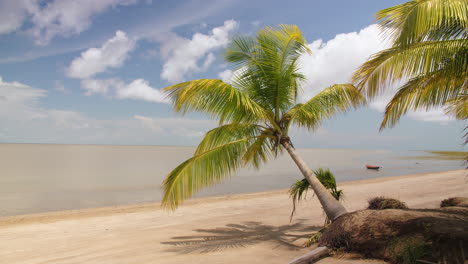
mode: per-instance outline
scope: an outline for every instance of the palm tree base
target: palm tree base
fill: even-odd
[[[430,261],[424,263],[465,263],[468,253],[468,224],[466,220],[468,216],[468,207],[448,207],[437,209],[421,209],[405,210],[397,209],[375,210],[366,210],[345,214],[332,223],[325,231],[319,240],[319,245],[359,253],[367,257],[389,260],[394,263],[414,263],[418,260]]]

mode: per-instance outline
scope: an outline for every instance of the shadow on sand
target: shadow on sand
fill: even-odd
[[[243,247],[266,241],[277,245],[277,247],[284,246],[290,250],[297,250],[301,248],[300,243],[293,243],[302,238],[309,238],[313,232],[322,228],[303,224],[303,219],[298,222],[290,225],[275,226],[265,225],[260,222],[244,222],[241,224],[229,224],[224,227],[209,229],[196,229],[195,231],[202,234],[198,235],[173,237],[173,241],[161,242],[162,244],[175,246],[168,251],[183,253],[197,252],[204,253],[219,251],[231,248]]]

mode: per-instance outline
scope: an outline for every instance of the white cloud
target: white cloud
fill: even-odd
[[[233,75],[233,71],[228,69],[226,70],[219,73],[218,72],[218,76],[223,82],[228,83],[231,79]]]
[[[214,56],[211,51],[224,46],[229,42],[229,35],[239,24],[233,20],[224,21],[224,26],[213,28],[210,35],[206,35],[201,33],[197,33],[193,35],[192,39],[186,39],[171,33],[167,39],[162,39],[161,54],[165,61],[160,77],[172,83],[177,83],[185,80],[185,76],[189,74],[206,70],[211,65],[214,60]]]
[[[117,87],[117,97],[123,99],[130,99],[143,100],[152,102],[163,103],[170,103],[166,96],[160,90],[150,87],[148,81],[141,79],[137,79],[126,85]]]
[[[68,37],[75,36],[88,29],[92,23],[92,18],[98,14],[102,13],[113,7],[120,5],[128,5],[135,4],[137,0],[101,0],[97,1],[93,0],[54,0],[46,3],[36,0],[3,0],[0,4],[0,34],[10,33],[17,30],[28,21],[31,25],[27,31],[35,38],[36,45],[44,45],[48,44],[50,40],[56,36]]]
[[[100,93],[101,94],[107,94],[111,91],[113,87],[121,86],[123,82],[117,79],[86,79],[81,81],[81,87],[86,90],[85,95],[91,95]]]
[[[429,121],[442,123],[444,124],[450,121],[454,121],[455,119],[454,117],[446,115],[443,109],[439,108],[435,108],[437,109],[430,109],[426,111],[422,110],[414,111],[408,113],[408,117],[409,116],[414,119],[424,121]]]
[[[87,79],[81,81],[81,87],[86,90],[85,94],[90,95],[98,93],[121,99],[131,99],[140,100],[159,103],[170,103],[169,99],[158,89],[152,88],[149,84],[149,82],[143,79],[137,79],[127,84],[123,81],[119,79],[115,78],[109,79]]]
[[[93,0],[82,0],[78,1],[74,0],[56,0],[49,3],[42,8],[38,7],[32,15],[32,21],[34,25],[29,32],[36,38],[36,44],[44,45],[57,35],[67,37],[77,35],[89,28],[92,22],[92,17],[109,9],[118,5],[126,5],[135,3],[137,1],[129,0],[101,0],[97,1]]]
[[[47,92],[44,90],[34,88],[18,82],[4,82],[0,76],[0,116],[4,119],[21,122],[43,117],[43,113],[35,111],[39,100],[46,96]],[[18,119],[19,115],[23,118]]]
[[[383,39],[376,24],[367,27],[358,32],[345,33],[336,35],[334,38],[326,42],[320,39],[313,41],[309,46],[312,52],[312,55],[302,55],[300,63],[307,80],[303,88],[303,92],[300,100],[305,101],[331,85],[350,82],[351,77],[353,72],[373,54],[389,47],[391,44]],[[435,109],[432,111],[421,111],[408,113],[409,117],[414,119],[423,121],[444,122],[451,120],[450,118],[444,115],[442,109]],[[400,82],[388,88],[385,93],[370,102],[369,107],[380,112],[384,112],[386,106],[396,92],[396,89],[404,82]]]
[[[66,70],[66,75],[73,78],[84,79],[89,78],[97,74],[105,71],[109,68],[119,68],[128,57],[128,53],[132,51],[135,47],[135,41],[128,38],[124,32],[119,30],[116,33],[114,37],[108,40],[99,48],[91,48],[81,53],[80,57],[74,59]]]
[[[2,0],[0,3],[0,34],[7,34],[15,31],[19,29],[23,24],[29,13],[30,13],[35,9],[37,5],[36,1],[30,0]]]
[[[0,125],[0,142],[62,143],[111,144],[142,144],[177,145],[189,145],[197,143],[199,136],[216,125],[214,121],[208,120],[181,118],[168,118],[152,117],[135,114],[128,118],[107,120],[91,118],[80,112],[63,109],[52,109],[41,106],[41,100],[47,96],[47,92],[18,82],[5,82],[0,77]],[[185,134],[180,131],[185,131]]]
[[[161,126],[158,124],[156,120],[150,117],[142,116],[138,115],[134,115],[133,118],[141,122],[142,125],[146,127],[155,132],[161,132],[162,130]]]
[[[225,9],[234,3],[230,0],[204,0],[204,8],[199,9],[200,1],[186,1],[182,3],[174,5],[174,7],[163,14],[156,16],[150,16],[145,19],[138,21],[137,25],[131,22],[127,23],[127,34],[134,39],[145,39],[152,42],[154,41],[159,42],[166,39],[170,31],[177,27],[189,25],[200,21],[213,14],[216,14]],[[63,43],[59,43],[50,48],[38,47],[29,49],[27,53],[22,50],[9,52],[0,57],[0,64],[5,63],[30,61],[39,58],[79,51],[96,45],[94,40],[84,40],[74,36]],[[7,18],[12,8],[14,14],[14,18],[18,17],[19,12],[14,11],[11,4],[4,8],[0,8],[0,21],[0,25],[6,25],[10,22]],[[35,25],[27,18],[28,23],[24,23],[23,27],[19,28],[19,32],[27,30]],[[15,3],[23,1],[37,2],[37,0],[0,0],[0,5],[4,3]],[[126,10],[119,10],[120,17],[125,16]],[[20,10],[25,10],[24,5],[20,5]],[[97,14],[90,18],[92,23],[93,18],[99,16]],[[4,14],[1,13],[4,10],[9,11]],[[196,8],[197,12],[193,12]],[[126,2],[131,4],[132,2]]]
[[[73,111],[65,111],[53,109],[45,109],[39,106],[40,100],[47,96],[47,91],[31,87],[27,85],[16,82],[4,82],[0,77],[0,96],[1,100],[0,107],[0,123],[9,128],[21,125],[25,126],[34,124],[38,122],[43,123],[48,123],[53,124],[58,127],[80,127],[83,118],[81,114]],[[29,132],[35,130],[27,130],[23,132]]]
[[[349,82],[353,71],[369,58],[369,56],[387,47],[383,41],[379,36],[379,30],[377,25],[371,25],[358,32],[339,34],[327,42],[320,39],[316,40],[309,44],[312,54],[302,56],[300,63],[303,71],[308,80],[304,86],[303,101],[307,100],[325,88],[333,84]]]

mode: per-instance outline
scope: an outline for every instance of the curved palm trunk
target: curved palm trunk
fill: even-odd
[[[342,215],[347,213],[347,211],[340,202],[335,199],[329,192],[320,182],[313,173],[311,169],[307,165],[292,145],[289,141],[280,142],[286,149],[309,183],[317,196],[328,218],[333,221]]]

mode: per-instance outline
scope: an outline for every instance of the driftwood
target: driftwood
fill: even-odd
[[[293,260],[287,264],[295,264],[312,263],[318,260],[324,256],[329,254],[329,249],[326,247],[318,247],[310,252]]]

